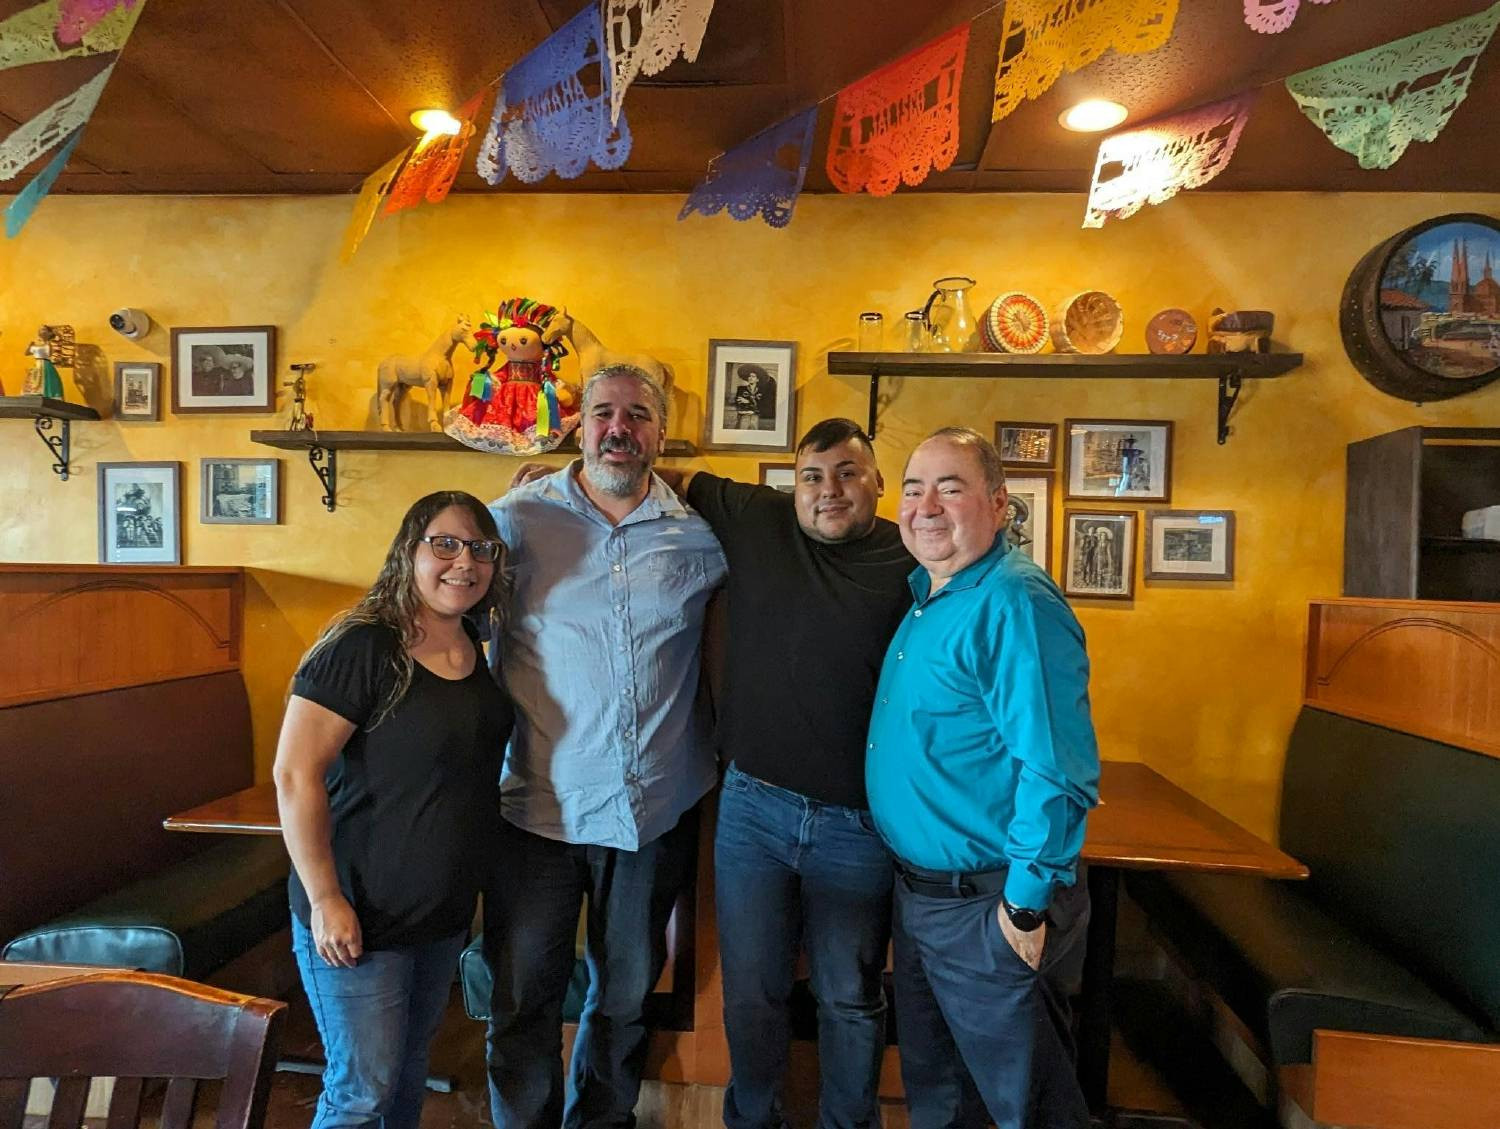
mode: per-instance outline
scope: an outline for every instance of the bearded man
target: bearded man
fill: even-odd
[[[487,1050],[493,1123],[499,1129],[600,1129],[632,1125],[648,1037],[642,1008],[665,963],[665,924],[696,850],[696,805],[718,780],[713,747],[694,715],[705,605],[726,574],[725,558],[711,530],[651,470],[664,445],[668,398],[658,382],[634,366],[612,364],[591,375],[582,394],[581,461],[510,491],[490,506],[508,551],[509,595],[490,661],[516,707],[516,726],[502,772],[500,836],[485,902],[485,952],[495,978]],[[576,925],[586,898],[589,988],[573,1050],[566,1104],[561,1062],[562,1006],[574,958]]]

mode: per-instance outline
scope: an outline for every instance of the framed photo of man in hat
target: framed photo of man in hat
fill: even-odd
[[[703,444],[704,449],[770,451],[792,451],[796,436],[795,403],[796,342],[715,339],[709,342],[708,378]]]

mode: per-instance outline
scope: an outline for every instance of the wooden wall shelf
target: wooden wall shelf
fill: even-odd
[[[988,379],[1212,379],[1218,381],[1218,443],[1225,443],[1229,434],[1228,420],[1239,395],[1243,380],[1279,377],[1303,364],[1302,353],[1236,353],[1169,356],[1148,354],[1112,354],[1096,355],[1064,354],[1029,355],[986,353],[949,354],[829,352],[828,369],[829,375],[867,375],[870,381],[868,434],[875,435],[879,380],[882,376],[899,377]]]
[[[70,426],[73,420],[97,421],[101,418],[95,409],[59,399],[37,395],[0,397],[0,418],[31,418],[34,422],[34,428],[54,459],[52,469],[64,482],[69,478]],[[52,433],[56,420],[62,422],[57,434]]]
[[[328,431],[330,430],[251,430],[250,437],[252,442],[285,450],[305,450],[315,473],[324,487],[323,504],[330,513],[336,510],[337,452],[341,450],[374,451],[415,451],[483,454],[440,432]],[[663,457],[691,457],[697,453],[696,445],[686,440],[667,439]],[[576,432],[556,450],[564,454],[578,454]]]

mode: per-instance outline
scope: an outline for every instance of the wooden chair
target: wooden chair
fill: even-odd
[[[263,1123],[286,1003],[240,995],[172,977],[143,973],[103,971],[14,988],[0,998],[0,1129],[21,1129],[31,1080],[38,1077],[58,1080],[47,1129],[77,1129],[82,1123],[91,1080],[95,1077],[116,1078],[108,1114],[108,1129],[124,1129],[141,1123],[142,1097],[147,1080],[167,1079],[160,1120],[161,1129],[189,1129],[200,1080],[222,1080],[215,1129],[254,1129]],[[0,984],[5,983],[4,966],[0,964]]]

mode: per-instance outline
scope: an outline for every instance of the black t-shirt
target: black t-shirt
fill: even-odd
[[[903,547],[896,524],[880,518],[870,533],[854,543],[825,544],[808,537],[799,527],[792,495],[699,472],[690,482],[687,499],[712,527],[728,558],[729,635],[718,741],[722,755],[750,775],[825,803],[865,809],[864,754],[873,698],[886,647],[911,599],[906,579],[916,564]]]
[[[333,853],[341,889],[358,915],[365,949],[378,949],[427,943],[467,928],[499,821],[499,778],[504,749],[513,726],[513,707],[478,654],[472,674],[462,679],[448,680],[415,663],[408,691],[374,728],[367,728],[396,677],[393,660],[401,645],[396,631],[381,625],[356,625],[300,667],[291,691],[336,713],[358,726],[327,773]],[[292,910],[305,925],[311,919],[308,898],[294,868],[288,883]]]

